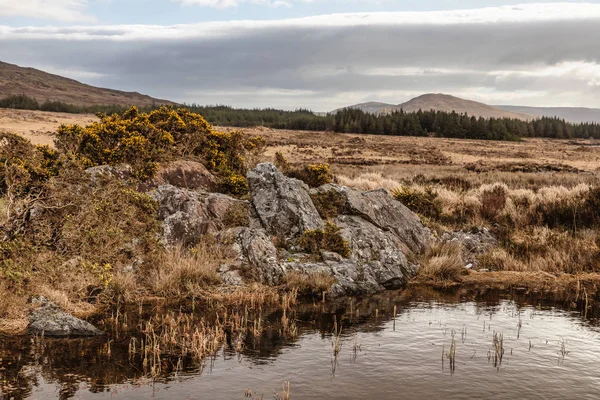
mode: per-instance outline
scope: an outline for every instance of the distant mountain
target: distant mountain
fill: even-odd
[[[524,113],[538,117],[546,116],[551,117],[557,117],[573,123],[586,122],[593,122],[600,123],[600,109],[577,107],[537,107],[515,106],[499,105],[494,107],[507,111],[513,112]]]
[[[75,80],[48,73],[32,68],[26,68],[0,61],[0,98],[12,95],[25,95],[36,98],[40,103],[47,100],[58,101],[81,106],[104,105],[127,105],[150,106],[154,104],[175,104],[167,100],[157,99],[135,92],[127,92],[96,87],[81,83]]]
[[[523,112],[514,112],[497,108],[483,103],[462,99],[454,96],[443,94],[425,94],[398,105],[375,102],[363,103],[350,106],[347,108],[354,108],[376,114],[383,114],[402,109],[406,112],[415,112],[419,110],[427,111],[432,110],[450,112],[454,111],[458,113],[467,113],[472,116],[488,118],[514,118],[524,120],[529,120],[534,118],[534,116]],[[334,112],[340,111],[336,109]]]

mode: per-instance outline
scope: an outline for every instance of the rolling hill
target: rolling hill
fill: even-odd
[[[25,95],[36,98],[40,103],[47,100],[63,102],[80,106],[107,105],[127,105],[150,106],[154,104],[175,104],[167,100],[157,99],[135,92],[127,92],[96,87],[79,82],[75,80],[44,72],[33,68],[26,68],[0,61],[0,99],[12,95]]]
[[[600,123],[600,109],[577,107],[537,107],[515,106],[500,105],[494,107],[511,112],[524,113],[538,117],[546,116],[549,117],[557,117],[573,123],[590,122]]]
[[[377,114],[403,110],[406,112],[415,112],[419,110],[436,110],[448,112],[467,113],[472,116],[488,118],[513,118],[525,120],[536,118],[532,115],[521,112],[514,112],[505,110],[482,103],[463,99],[449,95],[443,94],[425,94],[401,104],[396,105],[376,102],[363,103],[350,106],[347,108],[356,108],[368,112]]]

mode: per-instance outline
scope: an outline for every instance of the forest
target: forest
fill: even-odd
[[[582,123],[574,124],[555,117],[544,117],[528,121],[506,118],[494,118],[486,119],[459,113],[430,110],[421,110],[411,113],[399,111],[383,115],[370,114],[357,109],[344,109],[334,114],[318,115],[306,109],[287,111],[270,108],[264,109],[241,109],[223,105],[203,106],[192,104],[183,104],[191,111],[203,115],[209,123],[221,126],[250,127],[261,126],[278,129],[322,131],[331,131],[343,133],[373,134],[403,136],[429,136],[474,139],[515,141],[527,137],[566,138],[593,138],[600,139],[600,123]],[[79,106],[53,101],[40,102],[23,94],[0,99],[0,108],[9,108],[74,113],[98,113],[107,114],[124,112],[128,107],[118,105],[96,106]],[[157,104],[155,107],[142,107],[139,111],[148,112],[158,108]]]

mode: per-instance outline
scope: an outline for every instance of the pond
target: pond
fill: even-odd
[[[0,347],[0,397],[44,399],[63,398],[95,399],[100,398],[146,399],[150,398],[197,399],[303,399],[417,399],[434,398],[457,399],[487,398],[594,399],[600,397],[600,326],[597,309],[586,306],[583,299],[533,293],[459,289],[442,293],[427,289],[413,288],[402,292],[392,292],[360,299],[345,299],[332,303],[314,303],[298,306],[295,315],[297,330],[293,339],[285,337],[280,328],[281,311],[265,314],[263,331],[258,338],[246,338],[243,347],[224,345],[215,357],[199,361],[187,358],[163,358],[160,373],[149,375],[140,358],[129,354],[130,338],[112,336],[94,339],[3,338]]]

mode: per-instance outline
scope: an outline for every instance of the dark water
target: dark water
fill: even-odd
[[[595,309],[585,307],[581,301],[545,295],[461,290],[442,294],[428,290],[411,289],[404,292],[392,293],[361,299],[349,299],[333,304],[310,304],[299,307],[297,313],[299,336],[293,340],[283,338],[277,327],[278,312],[266,317],[265,329],[259,340],[248,339],[244,350],[239,354],[232,348],[224,347],[214,359],[203,362],[164,359],[163,375],[150,379],[138,360],[128,357],[127,338],[52,340],[46,339],[39,343],[29,338],[3,339],[0,348],[0,371],[1,397],[45,399],[63,398],[192,399],[280,399],[283,384],[288,382],[291,399],[473,399],[593,399],[600,398],[600,326]],[[340,352],[334,357],[334,326],[342,327]],[[112,340],[109,355],[107,340]]]

